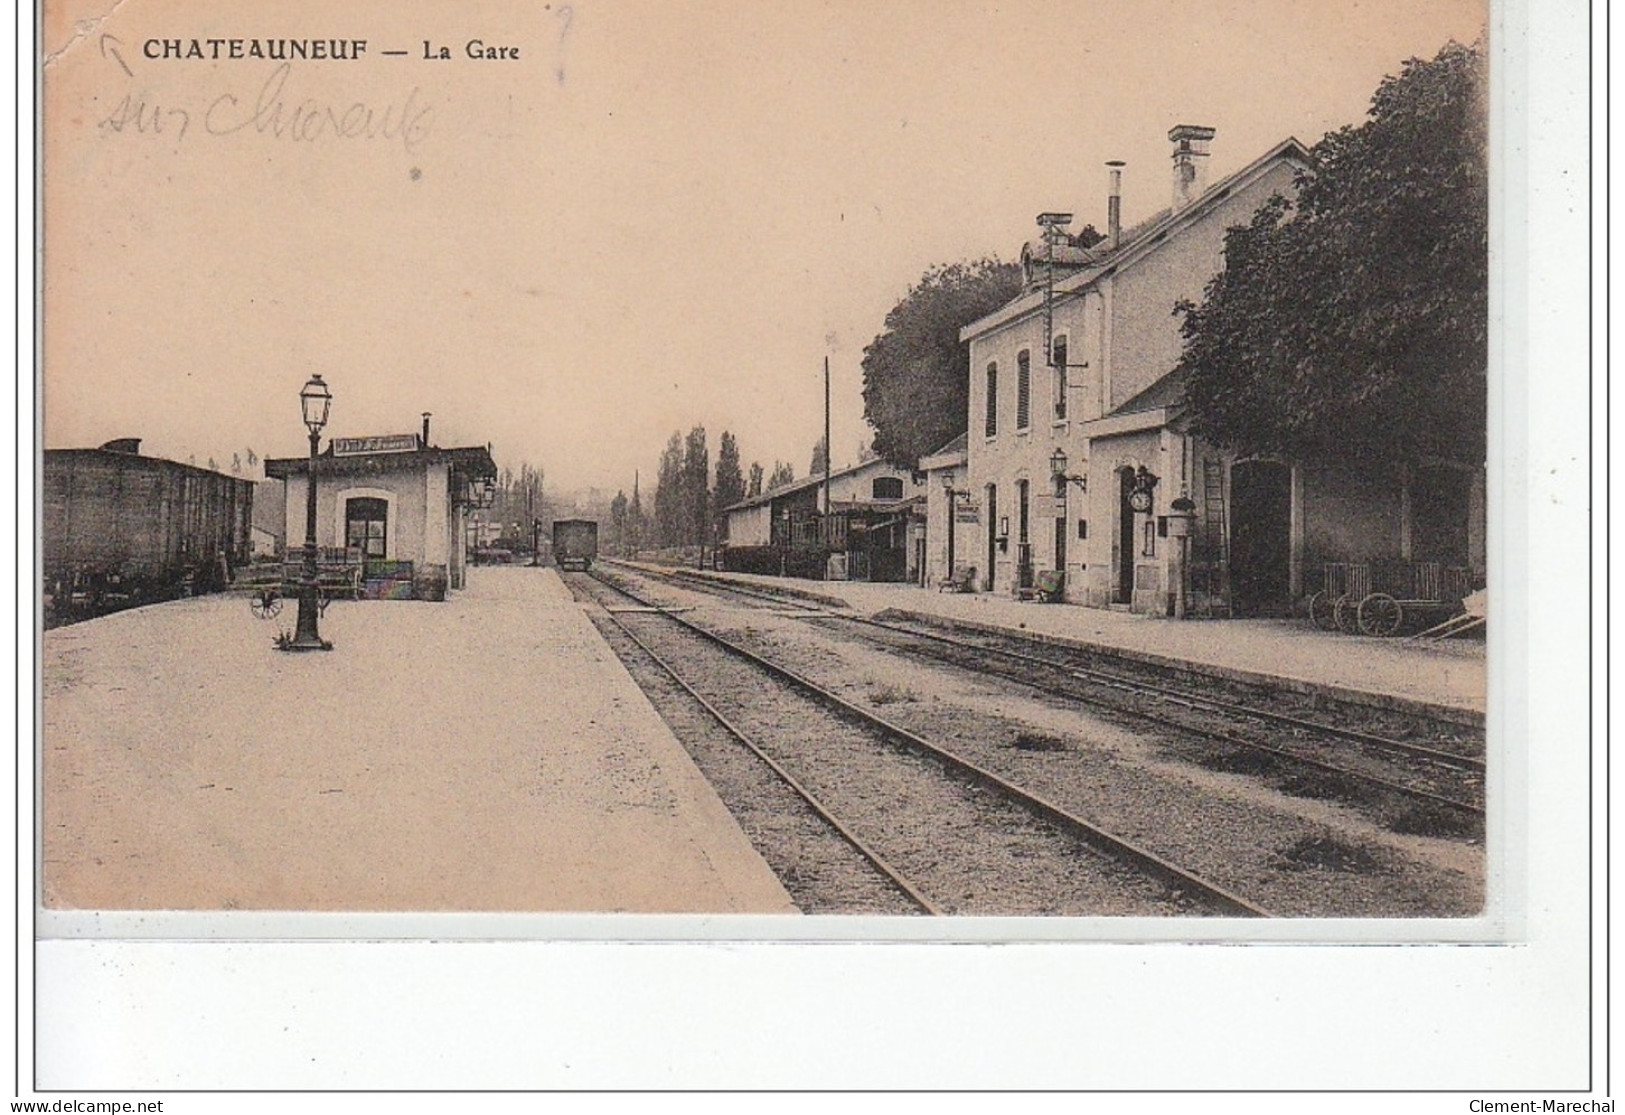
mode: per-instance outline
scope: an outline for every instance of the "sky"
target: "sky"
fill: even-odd
[[[834,460],[846,464],[865,442],[860,358],[890,309],[933,264],[1019,253],[1041,211],[1062,209],[1104,227],[1107,159],[1124,159],[1124,226],[1165,207],[1170,193],[1168,128],[1184,122],[1215,127],[1210,181],[1241,167],[1289,134],[1311,144],[1328,130],[1361,121],[1376,85],[1410,56],[1431,57],[1448,39],[1477,40],[1488,24],[1480,0],[1305,3],[1300,0],[1005,0],[615,2],[355,4],[126,0],[103,20],[96,5],[54,5],[47,18],[44,141],[44,443],[54,449],[140,436],[145,453],[230,467],[234,455],[293,456],[307,451],[297,392],[319,372],[334,393],[330,436],[415,432],[428,410],[437,445],[491,445],[499,465],[543,467],[550,489],[651,487],[660,452],[673,430],[733,431],[744,462],[786,460],[803,476],[822,428],[823,360],[832,368]],[[149,59],[164,40],[366,39],[358,60]],[[469,58],[471,40],[519,56]]]

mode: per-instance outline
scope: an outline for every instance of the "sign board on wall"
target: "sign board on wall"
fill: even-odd
[[[335,438],[331,441],[334,456],[357,455],[371,453],[409,452],[418,450],[419,442],[417,434],[399,434],[352,438]]]
[[[980,522],[980,503],[972,502],[958,502],[955,508],[955,522],[960,523],[976,524]]]

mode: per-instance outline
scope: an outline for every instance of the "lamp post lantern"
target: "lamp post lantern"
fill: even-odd
[[[1068,485],[1075,485],[1087,492],[1087,476],[1069,474],[1067,471],[1068,457],[1062,449],[1057,447],[1049,460],[1052,478],[1055,486],[1055,495],[1059,498],[1066,497]]]
[[[1054,487],[1054,493],[1060,507],[1060,517],[1063,521],[1061,529],[1065,530],[1070,518],[1068,513],[1067,500],[1070,485],[1077,485],[1082,491],[1087,492],[1087,476],[1068,474],[1068,458],[1063,449],[1057,446],[1049,460]],[[1066,572],[1064,567],[1058,571],[1063,595],[1066,590]],[[1063,547],[1064,542],[1057,542],[1058,553]]]
[[[332,650],[332,643],[322,640],[318,632],[318,615],[319,611],[316,525],[317,507],[316,469],[320,434],[327,421],[332,397],[321,376],[317,373],[305,384],[300,393],[303,420],[308,429],[310,450],[307,477],[306,533],[296,629],[292,641],[284,647],[291,651]]]

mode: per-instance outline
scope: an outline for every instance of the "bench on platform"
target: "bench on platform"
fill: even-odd
[[[1017,589],[1017,598],[1022,601],[1035,601],[1043,603],[1061,603],[1064,598],[1064,574],[1057,570],[1048,570],[1035,573],[1033,586]]]
[[[939,581],[938,586],[939,592],[949,591],[957,593],[969,593],[975,591],[976,568],[970,567],[950,577],[946,577]]]
[[[325,600],[336,598],[355,600],[361,599],[362,575],[362,565],[342,560],[319,559],[317,565],[317,586],[319,595]],[[296,597],[304,575],[303,561],[291,561],[284,562],[282,588],[283,596]]]

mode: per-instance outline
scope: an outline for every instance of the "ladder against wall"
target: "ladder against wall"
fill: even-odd
[[[1230,615],[1228,576],[1229,561],[1227,513],[1225,495],[1225,467],[1222,459],[1204,458],[1202,464],[1203,486],[1201,548],[1193,557],[1191,575],[1195,609],[1199,614],[1211,617]]]

